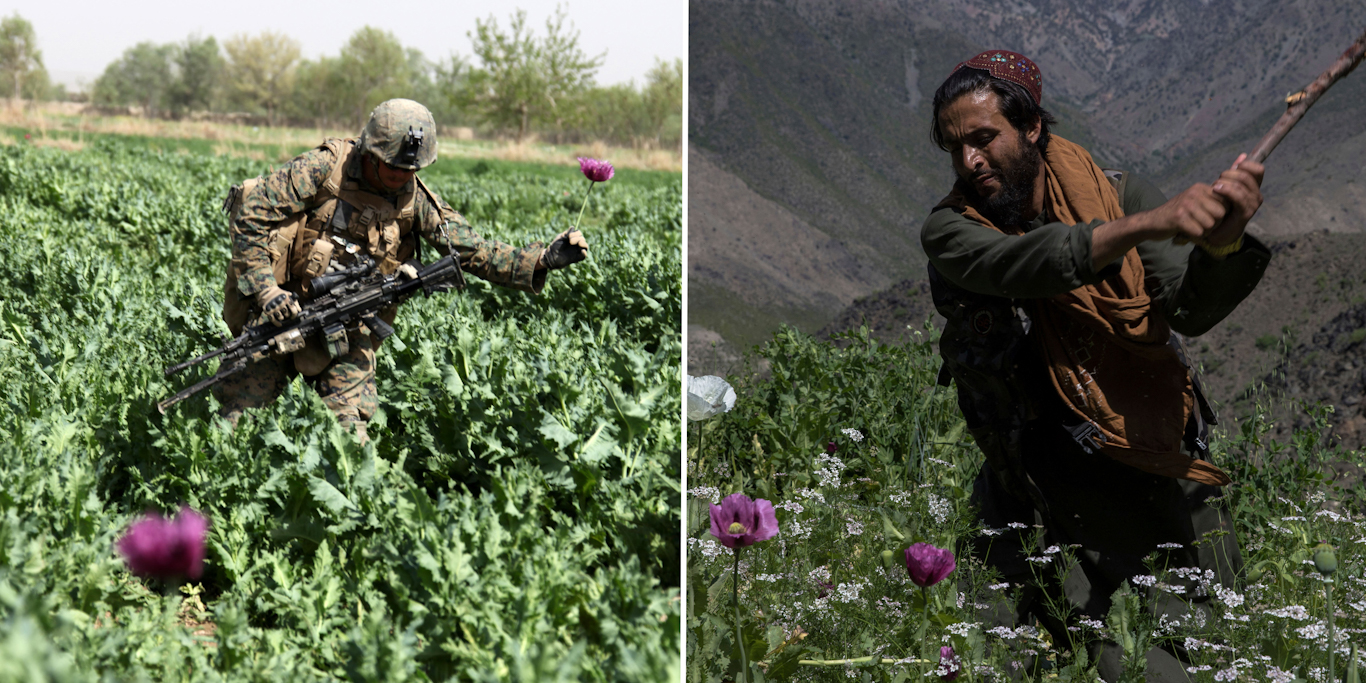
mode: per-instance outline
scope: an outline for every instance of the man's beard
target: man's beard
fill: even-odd
[[[1023,229],[1037,216],[1032,210],[1034,186],[1042,159],[1037,147],[1024,136],[1020,135],[1020,154],[1005,160],[995,173],[1000,186],[991,197],[984,197],[978,193],[974,184],[969,180],[962,182],[968,203],[996,226]]]

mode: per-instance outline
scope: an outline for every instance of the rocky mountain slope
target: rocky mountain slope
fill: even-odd
[[[946,157],[928,139],[930,97],[955,63],[989,46],[1019,50],[1037,61],[1045,75],[1044,103],[1061,121],[1057,133],[1086,145],[1103,165],[1133,170],[1151,178],[1170,195],[1196,181],[1211,181],[1240,151],[1248,150],[1284,110],[1284,95],[1309,83],[1366,27],[1366,4],[1333,0],[1120,0],[879,0],[851,3],[834,0],[692,0],[690,14],[689,151],[689,365],[697,373],[766,337],[782,321],[814,333],[859,299],[924,276],[918,232],[926,213],[952,183]],[[1352,74],[1321,99],[1272,156],[1254,232],[1275,240],[1310,232],[1358,233],[1366,224],[1366,117],[1365,72]]]

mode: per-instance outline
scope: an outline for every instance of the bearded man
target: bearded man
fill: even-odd
[[[1153,571],[1144,559],[1155,555],[1157,568],[1189,568],[1185,601],[1148,588],[1153,609],[1183,620],[1209,608],[1194,582],[1232,584],[1242,562],[1229,513],[1209,503],[1230,479],[1209,461],[1207,428],[1215,419],[1176,335],[1199,336],[1223,319],[1253,290],[1269,262],[1270,251],[1244,230],[1261,203],[1262,165],[1241,157],[1212,185],[1196,184],[1168,201],[1153,185],[1126,172],[1103,170],[1076,144],[1049,133],[1055,119],[1041,107],[1042,77],[1035,63],[1015,52],[993,49],[958,65],[934,95],[932,137],[949,155],[958,181],[925,222],[922,233],[936,306],[948,321],[941,339],[941,385],[953,378],[968,427],[987,458],[972,493],[982,524],[1002,535],[977,538],[974,549],[1014,587],[1015,605],[1000,604],[992,618],[1010,627],[1037,617],[1060,645],[1085,641],[1105,680],[1116,680],[1124,663],[1119,647],[1090,630],[1069,631],[1083,616],[1102,621],[1123,581],[1143,592]],[[1147,652],[1147,680],[1187,680],[1179,646]],[[1073,548],[1076,564],[1026,562],[1052,545]],[[1041,581],[1031,569],[1048,568]]]

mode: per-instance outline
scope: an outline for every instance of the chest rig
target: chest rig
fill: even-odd
[[[415,215],[415,201],[420,181],[415,178],[406,191],[393,200],[361,189],[359,182],[346,172],[351,168],[359,168],[361,151],[354,140],[328,139],[323,145],[335,153],[337,162],[314,198],[316,203],[297,224],[287,257],[286,286],[307,298],[311,295],[310,281],[314,278],[349,266],[358,255],[365,254],[373,258],[383,274],[390,275],[417,251],[417,237],[412,231]]]

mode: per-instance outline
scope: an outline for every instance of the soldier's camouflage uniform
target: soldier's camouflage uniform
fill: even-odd
[[[415,250],[418,237],[442,255],[456,253],[463,271],[499,285],[537,294],[543,287],[547,271],[536,268],[543,249],[539,242],[520,248],[479,236],[466,220],[416,178],[396,192],[369,185],[362,174],[360,149],[348,154],[355,140],[331,140],[260,179],[244,196],[232,222],[233,256],[225,289],[225,318],[237,335],[243,322],[257,322],[261,312],[254,302],[255,293],[278,285],[307,299],[301,281],[277,282],[281,248],[273,243],[280,224],[317,209],[327,193],[322,191],[336,164],[347,162],[343,177],[350,188],[382,197],[392,206],[409,192],[414,193],[411,230],[405,238],[413,243],[405,251]],[[363,328],[348,329],[349,350],[326,365],[319,373],[303,373],[340,422],[362,424],[373,416],[377,404],[374,369],[375,343]],[[235,424],[244,410],[272,403],[298,371],[294,356],[272,356],[227,379],[217,390],[222,415]],[[246,312],[246,320],[230,320],[233,308]],[[380,317],[392,320],[393,310]]]

